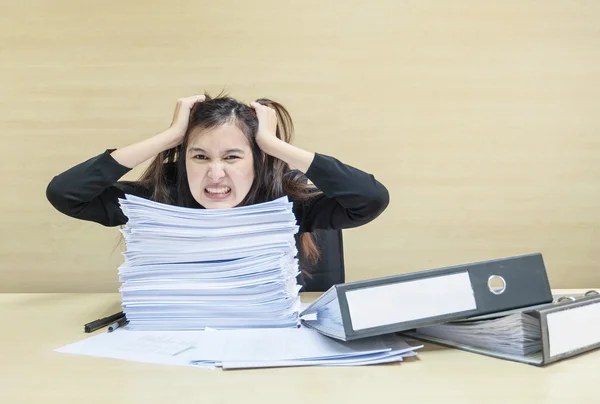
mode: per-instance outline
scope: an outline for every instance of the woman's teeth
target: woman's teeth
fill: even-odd
[[[206,188],[206,190],[208,193],[217,194],[224,194],[229,192],[231,188],[227,187],[222,187],[220,188]]]

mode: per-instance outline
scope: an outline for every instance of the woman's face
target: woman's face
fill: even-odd
[[[248,194],[254,179],[254,171],[252,151],[245,135],[236,125],[229,123],[212,129],[193,131],[190,135],[191,140],[187,146],[186,155],[186,168],[190,190],[195,200],[204,207],[208,209],[217,208],[229,208],[237,206]]]

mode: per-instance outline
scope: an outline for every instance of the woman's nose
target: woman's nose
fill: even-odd
[[[223,178],[225,174],[223,167],[220,163],[215,163],[210,166],[210,167],[208,175],[210,179],[216,182]]]

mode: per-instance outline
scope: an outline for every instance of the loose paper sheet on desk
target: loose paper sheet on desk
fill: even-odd
[[[125,327],[110,333],[103,333],[55,350],[59,352],[158,364],[230,369],[245,368],[304,366],[349,366],[368,365],[402,361],[403,358],[416,355],[415,351],[423,346],[410,346],[400,336],[393,334],[348,342],[344,342],[327,337],[307,327],[193,331],[133,331]]]
[[[129,327],[134,330],[202,330],[206,327],[221,328],[294,327],[298,325],[299,303],[297,277],[299,270],[294,236],[298,230],[291,203],[286,196],[269,202],[229,209],[194,209],[158,203],[126,194],[126,199],[120,199],[121,208],[129,220],[122,230],[126,241],[125,262],[119,268],[123,309],[129,322]]]

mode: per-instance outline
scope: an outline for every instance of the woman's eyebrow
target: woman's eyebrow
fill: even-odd
[[[233,149],[228,149],[222,152],[222,154],[235,153],[243,153],[245,152],[241,149],[237,148],[231,148]],[[197,152],[208,154],[204,149],[197,147],[193,147],[189,149],[188,153]]]
[[[193,147],[189,149],[188,152],[189,153],[197,152],[201,152],[207,154],[205,150],[201,148],[195,147]]]

